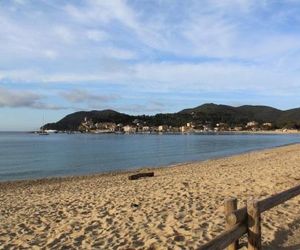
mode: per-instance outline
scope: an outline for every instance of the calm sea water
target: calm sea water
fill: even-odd
[[[0,133],[0,181],[10,180],[29,179],[58,176],[75,175],[80,175],[110,171],[115,170],[125,170],[149,166],[159,166],[190,161],[203,160],[218,157],[231,155],[249,151],[284,145],[292,143],[300,142],[300,135],[294,135],[177,135],[126,135],[104,134],[100,135],[82,134],[52,134],[48,136],[42,136],[26,133]]]

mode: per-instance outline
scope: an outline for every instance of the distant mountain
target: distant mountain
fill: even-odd
[[[282,111],[271,107],[265,106],[256,106],[246,105],[238,107],[234,107],[225,105],[217,105],[212,103],[210,104],[206,104],[190,109],[186,109],[179,112],[179,113],[192,114],[194,119],[199,121],[203,120],[208,121],[214,123],[222,122],[227,123],[230,125],[240,125],[246,123],[250,121],[256,121],[261,123],[266,122],[270,122],[275,123],[280,115],[284,112]]]
[[[95,110],[91,111],[82,111],[73,113],[68,115],[59,121],[55,123],[49,123],[44,126],[45,129],[66,130],[77,130],[82,121],[84,121],[85,117],[94,121],[95,122],[105,122],[126,123],[131,123],[135,118],[136,117],[132,116],[114,111],[115,110],[106,110],[98,111]]]
[[[117,112],[113,110],[91,111],[82,111],[73,113],[68,115],[56,123],[51,123],[44,125],[45,129],[66,130],[77,130],[82,121],[86,118],[95,122],[112,122],[125,124],[131,124],[136,120],[147,125],[152,126],[164,125],[179,126],[185,125],[188,122],[193,122],[199,124],[207,124],[226,123],[230,126],[241,126],[250,121],[255,121],[261,123],[269,122],[273,123],[275,127],[281,128],[283,127],[296,128],[300,128],[300,108],[283,111],[272,107],[264,106],[258,106],[246,105],[238,107],[234,107],[226,105],[220,105],[209,103],[193,108],[185,109],[177,113],[161,114],[157,114],[152,116],[142,115],[135,116]]]
[[[295,125],[293,124],[296,124],[297,127],[300,127],[300,108],[295,108],[297,109],[286,110],[288,111],[283,111],[281,115],[278,117],[277,122],[278,126],[282,126],[281,127],[286,125],[290,127]]]
[[[257,121],[262,122],[275,122],[278,117],[281,113],[283,111],[273,108],[274,107],[262,106],[257,106],[245,105],[243,106],[237,107],[237,109],[240,113],[241,114],[245,115],[248,119]]]

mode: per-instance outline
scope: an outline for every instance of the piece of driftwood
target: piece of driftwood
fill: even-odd
[[[136,180],[141,178],[150,177],[154,177],[154,172],[148,172],[144,173],[140,173],[132,175],[131,175],[128,177],[130,181],[131,180]]]

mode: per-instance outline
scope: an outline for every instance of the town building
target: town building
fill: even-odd
[[[258,126],[258,122],[254,121],[250,121],[252,122],[248,122],[246,125],[246,128],[257,127]]]
[[[158,127],[158,132],[166,132],[168,130],[168,126],[166,125],[161,125],[159,126]]]
[[[123,131],[126,133],[135,133],[136,131],[136,127],[130,126],[131,125],[127,125],[123,127]]]

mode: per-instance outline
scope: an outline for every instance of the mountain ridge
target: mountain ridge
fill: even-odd
[[[255,121],[259,123],[272,123],[276,129],[285,127],[290,128],[300,128],[300,108],[296,108],[288,110],[281,110],[273,107],[261,105],[244,105],[236,107],[228,105],[210,103],[206,103],[196,107],[184,109],[178,112],[172,113],[160,113],[153,115],[131,115],[123,113],[110,109],[85,111],[80,111],[69,114],[57,122],[45,124],[44,129],[67,130],[77,130],[82,121],[86,118],[95,122],[113,122],[117,124],[120,123],[124,125],[132,124],[133,120],[138,120],[150,126],[168,125],[173,126],[182,126],[188,122],[192,122],[202,124],[206,123],[210,124],[225,123],[231,126],[241,126],[251,121]]]

